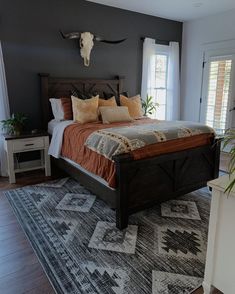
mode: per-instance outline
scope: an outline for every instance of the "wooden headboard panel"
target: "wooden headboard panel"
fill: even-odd
[[[123,90],[123,86],[124,78],[118,76],[113,79],[92,79],[84,78],[86,79],[80,78],[60,78],[52,77],[48,74],[39,73],[40,78],[41,98],[42,112],[43,128],[47,130],[47,124],[52,118],[52,114],[49,99],[50,98],[70,97],[71,91],[75,86],[80,91],[84,93],[87,92],[97,92],[103,98],[103,92],[111,93],[118,99],[119,95]]]

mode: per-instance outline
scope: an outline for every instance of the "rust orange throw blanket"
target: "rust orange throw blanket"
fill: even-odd
[[[151,119],[142,119],[129,123],[113,123],[109,125],[100,123],[102,122],[82,124],[76,123],[68,126],[64,132],[61,155],[79,164],[88,171],[97,175],[107,181],[110,187],[115,188],[115,163],[85,146],[85,143],[89,135],[98,130],[123,126],[130,126],[149,123]],[[134,160],[140,159],[173,152],[189,149],[208,144],[210,144],[213,134],[201,134],[190,137],[181,138],[173,140],[149,145],[131,152],[130,153]]]

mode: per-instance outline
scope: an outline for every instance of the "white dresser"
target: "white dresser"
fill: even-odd
[[[205,273],[203,285],[204,291],[205,294],[209,294],[212,285],[221,291],[225,294],[235,294],[235,189],[229,195],[223,193],[228,184],[229,178],[227,175],[207,183],[212,189],[212,197],[210,217],[206,263]]]

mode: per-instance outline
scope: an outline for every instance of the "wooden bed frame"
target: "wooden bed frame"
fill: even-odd
[[[76,168],[63,159],[55,159],[55,164],[64,170],[70,175],[75,178],[89,190],[101,198],[112,208],[116,209],[116,224],[117,228],[122,229],[127,228],[129,215],[151,206],[157,202],[162,202],[193,191],[205,186],[208,181],[218,177],[219,169],[220,143],[215,139],[212,144],[177,152],[157,156],[139,160],[134,160],[129,154],[119,155],[114,158],[116,169],[116,181],[117,185],[115,191],[86,173]],[[119,78],[104,80],[72,78],[58,78],[50,77],[49,74],[39,74],[40,76],[43,123],[44,128],[47,128],[48,121],[52,118],[49,102],[49,97],[70,97],[71,88],[75,86],[82,91],[95,91],[99,93],[102,98],[103,91],[113,93],[117,98],[123,90],[123,78]]]

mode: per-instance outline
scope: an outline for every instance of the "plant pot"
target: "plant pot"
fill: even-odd
[[[13,133],[14,135],[19,136],[20,136],[20,135],[22,132],[22,126],[20,125],[16,126],[14,126]]]

